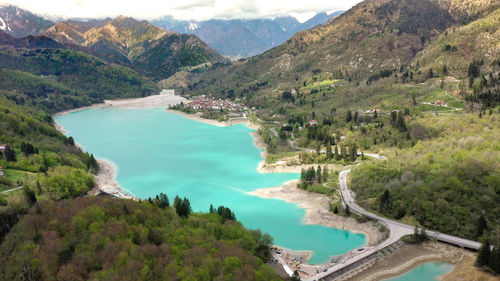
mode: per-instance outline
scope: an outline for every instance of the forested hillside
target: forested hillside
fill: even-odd
[[[476,240],[487,238],[495,242],[500,236],[499,204],[500,200],[500,135],[500,113],[496,112],[491,114],[487,113],[481,118],[475,115],[460,117],[454,116],[424,117],[412,122],[415,131],[420,131],[422,140],[417,142],[413,147],[400,150],[393,150],[387,153],[387,161],[368,162],[354,168],[351,177],[351,184],[359,200],[367,207],[393,218],[417,222],[425,228]],[[478,221],[486,219],[486,225],[481,225]]]
[[[151,81],[139,75],[134,71],[128,68],[113,64],[108,64],[97,58],[86,54],[69,50],[68,49],[37,49],[33,50],[15,49],[0,50],[0,79],[2,83],[2,89],[16,91],[18,96],[16,101],[21,104],[25,102],[30,102],[52,112],[88,105],[92,103],[100,102],[104,99],[109,99],[121,97],[138,97],[148,95],[159,90]]]
[[[350,163],[356,159],[349,151],[378,151],[389,155],[388,161],[365,163],[353,170],[352,185],[365,206],[388,216],[432,229],[480,241],[491,240],[498,244],[499,226],[498,215],[499,187],[498,122],[500,99],[500,43],[499,2],[486,0],[441,1],[384,0],[362,2],[324,26],[299,33],[282,45],[258,56],[199,73],[182,73],[165,81],[170,85],[177,85],[188,94],[211,94],[216,97],[244,100],[248,105],[256,108],[260,117],[268,122],[262,134],[274,161],[283,157],[292,157],[301,164],[320,163]],[[296,151],[297,147],[317,151],[309,154]],[[478,228],[477,223],[484,220],[487,226]]]
[[[0,280],[80,280],[99,279],[112,280],[281,280],[272,268],[263,263],[269,259],[269,249],[273,237],[243,228],[229,209],[222,207],[207,214],[192,214],[188,199],[174,199],[174,206],[170,208],[167,196],[143,202],[105,197],[84,197],[95,185],[94,175],[100,168],[93,155],[82,152],[73,139],[56,130],[52,113],[113,99],[146,96],[160,91],[153,82],[130,68],[93,56],[89,48],[58,43],[46,37],[32,37],[17,39],[1,34],[0,44],[0,165],[2,172],[0,181]],[[196,65],[204,62],[204,58],[191,55],[182,49],[178,60],[161,62],[172,72],[181,65]],[[176,45],[184,42],[171,41]],[[151,53],[153,59],[159,58]]]
[[[290,157],[298,164],[334,164],[346,166],[363,162],[352,169],[349,185],[357,194],[356,200],[365,208],[404,222],[495,245],[500,245],[500,153],[500,2],[493,0],[377,0],[362,2],[327,24],[297,34],[282,45],[252,58],[229,63],[195,36],[172,33],[142,21],[124,17],[89,23],[66,22],[52,27],[45,33],[63,44],[42,36],[15,39],[0,33],[0,144],[4,145],[0,157],[5,176],[0,177],[0,191],[13,190],[0,196],[0,280],[114,279],[119,280],[274,280],[275,275],[265,264],[271,239],[255,231],[247,231],[237,222],[230,210],[221,209],[220,216],[212,208],[209,214],[193,214],[154,199],[142,202],[96,197],[81,197],[96,185],[93,176],[99,168],[93,156],[80,150],[71,137],[66,137],[55,129],[52,113],[117,98],[146,96],[160,91],[152,80],[162,80],[161,85],[175,86],[185,95],[203,95],[215,99],[224,98],[243,103],[263,122],[260,134],[269,151],[268,163]],[[302,188],[325,191],[319,171],[313,168],[303,172]],[[387,155],[387,161],[372,161],[363,156],[366,151]],[[331,195],[334,190],[322,192]]]
[[[95,186],[94,179],[90,172],[96,173],[98,166],[96,160],[90,155],[77,148],[72,138],[68,138],[55,129],[50,112],[39,109],[26,103],[19,105],[14,100],[23,99],[15,92],[0,90],[0,130],[1,142],[7,146],[0,152],[0,165],[6,175],[0,177],[0,191],[21,187],[22,189],[0,195],[0,241],[37,200],[55,200],[80,196]]]
[[[84,50],[105,59],[109,59],[113,62],[119,62],[155,79],[163,79],[169,77],[181,69],[194,67],[200,65],[227,61],[220,54],[211,48],[204,42],[194,35],[181,34],[154,26],[146,21],[139,21],[129,17],[120,16],[114,19],[107,19],[100,21],[95,21],[90,25],[85,22],[71,21],[58,23],[45,31],[44,35],[64,43],[76,44],[85,47]]]
[[[327,24],[297,34],[283,44],[260,55],[225,66],[220,66],[205,72],[195,72],[179,74],[168,79],[166,83],[190,94],[202,94],[208,92],[221,97],[242,98],[248,103],[263,108],[273,107],[273,111],[277,111],[282,103],[278,99],[281,93],[296,91],[295,99],[299,101],[298,96],[311,93],[311,88],[305,87],[311,80],[319,82],[324,81],[324,86],[331,85],[336,88],[348,84],[353,97],[367,91],[371,92],[375,99],[385,93],[378,87],[363,88],[381,79],[396,77],[398,82],[423,82],[429,78],[430,67],[434,74],[445,76],[452,75],[456,78],[467,78],[467,67],[475,60],[484,60],[484,67],[490,66],[500,55],[498,45],[498,1],[466,0],[462,1],[414,0],[385,0],[383,1],[363,1]],[[330,98],[330,102],[337,103],[336,99]]]
[[[192,214],[187,218],[179,217],[172,207],[159,208],[146,201],[141,203],[133,201],[99,197],[80,198],[58,201],[45,201],[37,203],[22,220],[18,223],[0,246],[0,279],[5,280],[185,280],[281,280],[270,266],[263,264],[263,259],[267,259],[268,249],[272,242],[269,236],[263,235],[258,231],[247,231],[240,223],[224,218],[217,214]]]

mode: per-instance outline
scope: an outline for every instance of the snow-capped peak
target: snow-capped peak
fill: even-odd
[[[41,17],[45,19],[50,21],[55,22],[65,21],[69,19],[70,18],[59,16],[57,16],[49,14],[37,14]]]
[[[0,17],[0,30],[5,30],[7,29],[7,25],[4,20]]]
[[[191,24],[190,22],[187,28],[192,31],[196,30],[198,27],[199,29],[199,25],[196,23],[191,22]]]
[[[302,12],[300,13],[296,12],[292,12],[288,14],[294,18],[301,23],[303,23],[314,17],[317,13],[315,12]]]

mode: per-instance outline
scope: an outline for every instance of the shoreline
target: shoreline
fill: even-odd
[[[185,118],[206,124],[215,126],[220,127],[228,127],[237,124],[246,124],[249,128],[253,129],[257,128],[258,130],[258,125],[253,123],[248,119],[244,119],[225,121],[220,121],[213,119],[208,119],[204,118],[199,114],[190,114],[177,110],[169,109],[167,109],[164,111],[181,116]]]
[[[52,115],[53,118],[84,110],[102,108],[121,108],[136,109],[159,108],[167,107],[170,105],[174,105],[187,100],[182,97],[162,91],[162,93],[145,97],[114,100],[104,100],[104,103],[95,104],[88,106],[72,109],[56,113]],[[102,193],[109,194],[118,198],[126,199],[139,200],[133,193],[120,186],[116,179],[118,168],[114,163],[106,159],[97,159],[99,166],[99,172],[94,176],[96,183],[96,187],[87,193],[90,195],[98,195]],[[55,128],[61,133],[66,134],[66,132],[62,126],[58,123],[54,122]],[[75,145],[84,151],[84,148],[76,142]]]
[[[455,272],[465,269],[468,271],[470,265],[464,266],[464,263],[472,260],[472,268],[473,266],[474,255],[469,251],[452,246],[443,244],[438,242],[426,242],[423,244],[407,244],[397,250],[391,254],[378,259],[374,265],[354,276],[348,280],[357,281],[378,281],[396,277],[403,275],[420,265],[432,262],[443,262],[453,265],[453,269],[437,277],[440,280],[457,280]],[[460,279],[463,280],[476,280],[474,279]]]
[[[367,244],[372,244],[377,242],[381,239],[382,235],[375,226],[369,227],[363,224],[359,224],[352,218],[345,219],[330,212],[328,208],[331,201],[327,196],[321,194],[317,194],[301,190],[296,187],[298,180],[293,180],[283,184],[281,187],[265,188],[260,188],[249,193],[250,195],[283,200],[287,202],[297,204],[306,211],[306,215],[303,221],[307,224],[318,224],[333,228],[344,229],[356,233],[360,233],[366,236]],[[74,112],[96,108],[160,108],[186,101],[185,98],[173,95],[162,94],[140,98],[116,100],[107,100],[103,103],[69,110],[57,113],[53,115],[54,117],[61,116]],[[97,191],[93,189],[92,194],[97,194],[103,192],[121,198],[139,200],[131,192],[127,193],[119,184],[116,180],[117,167],[110,161],[103,159],[98,160],[100,168],[96,177]],[[250,133],[254,139],[254,145],[261,150],[261,157],[264,159],[258,164],[257,169],[259,173],[276,173],[280,172],[289,173],[299,173],[303,167],[308,167],[313,165],[290,166],[284,167],[279,170],[266,166],[265,161],[267,154],[266,146],[261,137],[256,130]],[[202,118],[199,114],[189,114],[176,110],[166,109],[165,111],[171,113],[196,121],[215,126],[222,127],[226,127],[238,124],[244,124],[249,128],[255,130],[261,129],[260,125],[252,122],[248,119],[221,122],[216,120]],[[294,251],[286,249],[290,254],[294,253],[298,256],[303,256],[304,251]],[[288,190],[287,196],[280,196],[276,190]],[[65,134],[64,128],[56,122],[55,125],[58,130]],[[265,197],[267,192],[274,193],[272,197]],[[317,201],[321,202],[317,207],[315,205]],[[283,247],[275,246],[283,249]]]
[[[160,108],[167,107],[171,105],[176,105],[182,102],[188,101],[186,98],[172,94],[166,93],[165,94],[163,90],[162,93],[157,94],[144,97],[133,98],[112,100],[104,100],[104,102],[82,107],[67,110],[59,112],[52,114],[53,118],[69,114],[75,112],[91,109],[110,108],[120,108],[137,109]]]
[[[116,179],[118,168],[114,163],[108,160],[102,159],[98,159],[99,169],[98,173],[94,176],[96,183],[96,187],[87,194],[92,195],[98,195],[102,192],[113,196],[118,198],[125,199],[140,200],[133,193],[120,186]]]
[[[281,187],[261,188],[247,193],[264,198],[273,198],[296,204],[306,212],[303,223],[310,224],[317,224],[339,229],[345,229],[351,232],[364,234],[367,240],[366,245],[377,244],[384,236],[373,224],[368,227],[369,222],[359,223],[351,218],[346,219],[329,211],[329,205],[332,200],[325,195],[314,193],[299,189],[297,185],[298,180],[293,180],[284,183]],[[95,108],[154,108],[167,107],[174,102],[186,101],[185,98],[169,94],[160,94],[141,98],[104,101],[104,103],[68,110],[54,114],[53,118],[75,112]],[[426,262],[439,261],[449,262],[455,265],[453,270],[439,277],[439,280],[451,280],[448,276],[454,276],[455,272],[461,273],[460,270],[474,268],[473,261],[466,265],[464,260],[447,261],[442,257],[426,254],[428,255],[418,255],[402,264],[391,265],[388,269],[377,270],[372,273],[381,276],[373,280],[380,280],[401,275]],[[100,169],[96,177],[96,187],[87,194],[92,195],[98,195],[103,192],[119,198],[136,200],[140,200],[118,184],[116,177],[118,167],[109,160],[98,159]],[[254,145],[261,150],[261,155],[263,159],[256,168],[259,173],[299,173],[301,169],[316,165],[312,164],[291,166],[275,164],[268,165],[265,161],[267,154],[266,146],[257,131],[250,132],[254,139]],[[194,115],[174,110],[166,109],[166,111],[196,121],[215,126],[224,127],[242,123],[251,129],[258,130],[261,126],[248,120],[239,120],[224,122],[202,118],[198,115]],[[290,259],[301,257],[304,262],[303,266],[314,268],[322,265],[310,265],[306,262],[311,257],[312,251],[294,251],[278,246],[273,246],[287,253]],[[64,134],[64,128],[55,121],[55,128]],[[473,254],[468,253],[467,259],[472,261]],[[286,258],[283,265],[289,266]],[[355,277],[363,276],[362,272]]]
[[[405,262],[404,264],[396,266],[394,268],[382,271],[377,272],[373,275],[364,280],[368,281],[380,281],[386,279],[397,277],[401,276],[407,273],[413,269],[423,264],[433,262],[443,262],[447,263],[441,256],[440,254],[432,254],[426,255],[419,256]]]
[[[371,222],[359,223],[353,218],[346,218],[342,216],[336,215],[329,210],[330,206],[333,200],[322,194],[314,193],[303,190],[297,187],[299,180],[292,180],[285,182],[281,187],[261,188],[246,193],[250,195],[268,199],[277,199],[296,204],[301,208],[305,210],[306,214],[303,220],[305,224],[322,225],[328,227],[346,230],[355,233],[362,234],[366,237],[366,241],[365,245],[375,245],[379,243],[383,236],[375,225]]]

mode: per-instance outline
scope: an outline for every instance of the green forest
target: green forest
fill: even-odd
[[[281,280],[270,266],[263,263],[267,259],[272,238],[257,231],[249,231],[236,221],[224,218],[216,213],[197,213],[184,217],[179,216],[173,207],[161,208],[146,201],[140,202],[103,197],[81,197],[71,200],[49,201],[38,202],[12,230],[0,247],[0,265],[0,279],[5,280],[180,280]]]
[[[0,191],[10,191],[0,195],[0,280],[162,280],[282,280],[266,263],[270,254],[269,248],[273,240],[270,235],[245,229],[236,219],[236,215],[227,207],[210,208],[210,213],[192,213],[188,198],[174,198],[172,206],[165,194],[143,202],[105,197],[85,197],[86,192],[95,187],[94,175],[100,169],[94,156],[81,150],[72,137],[67,137],[56,129],[52,113],[100,102],[105,98],[120,98],[146,96],[158,90],[150,80],[125,67],[109,64],[89,55],[62,49],[39,49],[33,50],[0,51],[0,144],[6,144],[0,152],[0,163],[5,175],[0,177]]]
[[[229,62],[193,35],[172,34],[148,41],[147,37],[161,30],[145,22],[119,16],[116,34],[99,34],[94,49],[52,41],[48,37],[34,36],[14,39],[0,31],[0,163],[3,174],[0,181],[0,196],[0,280],[281,280],[268,264],[272,237],[257,230],[247,230],[237,220],[238,215],[225,206],[207,206],[207,213],[193,213],[188,198],[175,197],[171,203],[165,194],[139,201],[117,199],[109,196],[85,196],[96,185],[94,176],[100,168],[92,153],[82,151],[73,138],[57,131],[52,114],[66,110],[100,103],[107,99],[143,97],[160,92],[160,85],[175,85],[177,93],[190,97],[199,95],[241,102],[251,110],[251,118],[263,126],[258,132],[267,147],[267,163],[272,164],[284,159],[313,166],[301,172],[300,188],[336,199],[338,195],[338,169],[352,167],[347,185],[356,193],[356,203],[373,212],[424,229],[430,229],[482,242],[476,265],[490,272],[500,273],[500,52],[499,46],[500,6],[498,1],[385,0],[381,1],[363,1],[332,21],[297,34],[281,45],[254,57]],[[125,41],[134,43],[126,48],[132,53],[142,50],[131,62],[121,62],[115,49]],[[204,117],[226,120],[224,109],[201,112]],[[330,206],[332,212],[349,216],[352,212],[337,202]],[[385,155],[386,161],[365,157],[369,152]],[[113,44],[116,35],[123,36]]]
[[[399,150],[395,149],[387,153],[387,161],[365,162],[352,169],[351,184],[363,205],[392,218],[401,219],[412,217],[423,227],[475,240],[488,239],[498,239],[500,235],[500,205],[500,142],[500,115],[497,113],[483,116],[471,115],[461,117],[451,116],[426,117],[413,121],[421,130],[433,133],[435,137],[419,141],[412,147]],[[482,217],[486,219],[486,224],[478,228],[478,222]]]

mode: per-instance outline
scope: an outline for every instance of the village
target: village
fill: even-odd
[[[204,112],[213,111],[217,111],[228,115],[229,118],[247,118],[249,114],[249,108],[241,103],[235,102],[228,99],[215,99],[202,95],[203,96],[194,97],[191,101],[187,103],[183,103],[181,110],[186,111]]]

